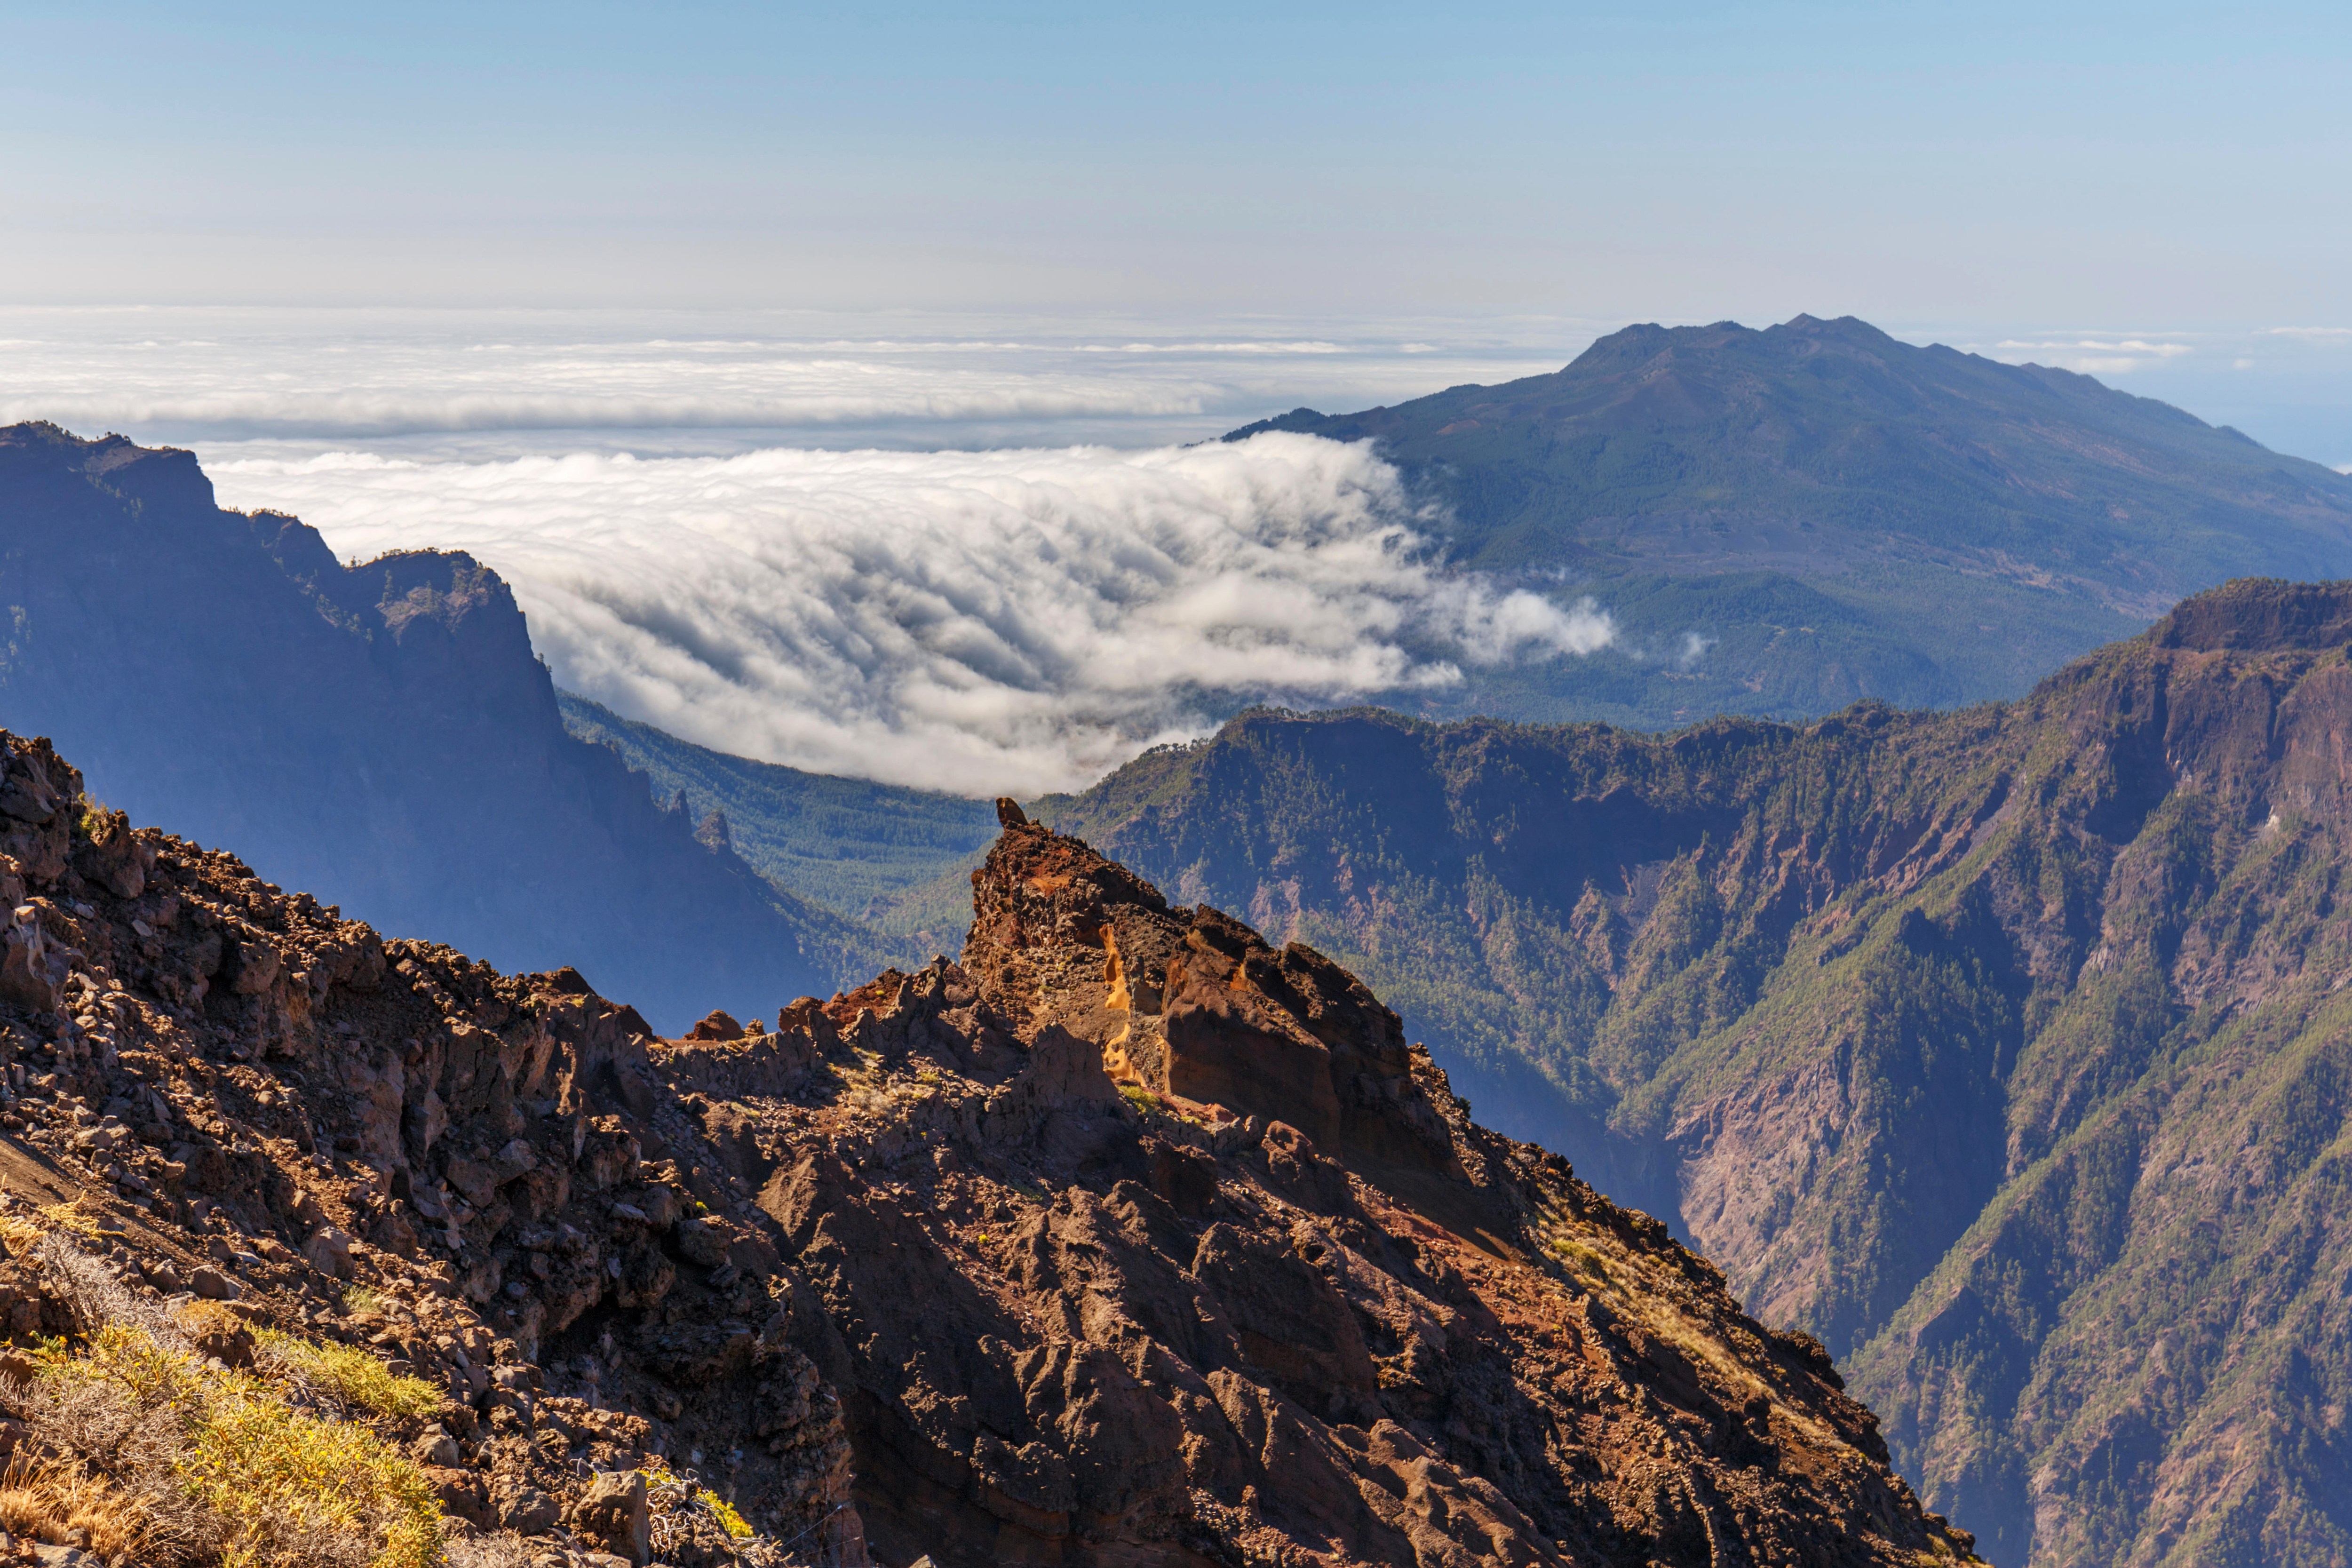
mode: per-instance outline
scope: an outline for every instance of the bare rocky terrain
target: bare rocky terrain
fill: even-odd
[[[713,1016],[686,1039],[663,1039],[569,970],[506,976],[446,948],[377,934],[215,852],[94,808],[47,742],[0,739],[0,845],[12,917],[1,943],[0,1306],[22,1352],[0,1366],[17,1458],[131,1486],[129,1450],[68,1452],[46,1383],[137,1322],[211,1366],[308,1364],[342,1346],[426,1392],[393,1415],[296,1393],[406,1454],[432,1492],[453,1562],[1192,1563],[1862,1563],[1965,1559],[1969,1539],[1922,1510],[1818,1343],[1763,1327],[1656,1222],[1601,1199],[1557,1157],[1479,1129],[1392,1015],[1344,970],[1300,945],[1276,950],[1214,910],[1174,908],[1122,868],[1004,809],[1007,829],[980,873],[966,963],[891,973],[827,1001],[782,998],[772,1021]],[[118,1561],[215,1561],[158,1536]]]
[[[1494,1124],[1571,1155],[1597,1187],[1660,1216],[1722,1268],[1759,1320],[1819,1335],[1880,1412],[1898,1465],[1999,1563],[2337,1568],[2352,1561],[2352,1296],[2344,1165],[2352,936],[2340,905],[2352,853],[2352,584],[2246,580],[2185,600],[2147,632],[2069,666],[2019,701],[1926,714],[1867,704],[1805,726],[1724,718],[1665,737],[1597,726],[1425,725],[1381,713],[1254,714],[1202,745],[1152,755],[1045,815],[1185,897],[1244,911],[1265,931],[1316,945],[1377,985]]]

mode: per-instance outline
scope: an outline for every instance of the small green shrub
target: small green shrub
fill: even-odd
[[[308,1381],[350,1405],[389,1418],[425,1416],[439,1407],[443,1395],[435,1384],[415,1377],[394,1374],[374,1354],[357,1347],[312,1343],[276,1330],[257,1329],[255,1339],[268,1355],[285,1363]]]
[[[369,1316],[380,1314],[387,1300],[381,1291],[362,1285],[347,1288],[341,1294],[341,1306],[347,1316]]]
[[[297,1410],[270,1378],[208,1363],[141,1325],[118,1321],[102,1326],[78,1352],[58,1341],[39,1347],[39,1383],[69,1403],[77,1394],[102,1393],[173,1436],[133,1482],[169,1485],[207,1514],[222,1568],[292,1568],[315,1560],[314,1549],[323,1538],[362,1542],[373,1553],[369,1568],[429,1568],[441,1557],[441,1516],[436,1496],[415,1463],[363,1426]]]

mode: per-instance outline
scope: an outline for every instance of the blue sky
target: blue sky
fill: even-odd
[[[1805,305],[1959,319],[2140,321],[2178,327],[2341,315],[2352,249],[2352,133],[2341,96],[2352,40],[2347,7],[1902,5],[1086,5],[6,7],[7,292],[25,298],[465,302],[803,303],[1162,309],[1782,314]]]
[[[0,303],[477,304],[997,311],[1178,321],[1502,318],[1767,321],[1809,309],[1957,340],[2352,327],[2352,124],[2343,109],[2352,7],[2137,5],[1010,5],[1,6]],[[2352,354],[2305,338],[2291,387],[2239,399],[2317,408],[2338,397]]]

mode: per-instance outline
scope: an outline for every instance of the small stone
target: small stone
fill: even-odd
[[[212,1300],[236,1300],[243,1295],[243,1286],[213,1267],[202,1267],[195,1269],[190,1279],[190,1287],[197,1297]]]
[[[502,1511],[501,1523],[507,1528],[527,1536],[543,1535],[553,1530],[560,1521],[560,1511],[556,1503],[544,1493],[534,1489],[525,1488],[513,1494],[507,1501]]]
[[[348,1280],[352,1276],[352,1238],[334,1226],[323,1226],[304,1245],[303,1255],[320,1272]]]
[[[655,1228],[666,1230],[675,1224],[678,1216],[679,1204],[676,1191],[668,1185],[657,1183],[647,1186],[633,1205],[644,1212],[648,1221]]]
[[[488,1529],[496,1520],[479,1478],[469,1471],[456,1468],[428,1468],[424,1471],[426,1483],[433,1488],[446,1516],[464,1520],[476,1528]]]
[[[597,1472],[577,1511],[577,1533],[609,1549],[633,1568],[647,1563],[650,1558],[650,1520],[646,1479],[641,1471]]]
[[[688,1040],[720,1042],[739,1040],[744,1037],[744,1027],[730,1015],[721,1009],[715,1010],[695,1025],[686,1037]]]
[[[457,1468],[462,1463],[462,1453],[456,1438],[436,1426],[421,1436],[412,1452],[420,1463],[448,1468]]]
[[[680,1254],[689,1262],[706,1268],[719,1268],[727,1261],[728,1230],[715,1216],[680,1221],[676,1232]]]

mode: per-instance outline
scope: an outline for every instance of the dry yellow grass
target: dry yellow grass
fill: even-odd
[[[104,1233],[106,1227],[100,1224],[101,1215],[81,1196],[71,1201],[45,1206],[37,1211],[41,1219],[49,1229],[62,1230],[86,1237],[95,1237]]]
[[[361,1543],[370,1568],[428,1568],[441,1554],[441,1516],[436,1498],[416,1464],[361,1424],[319,1416],[293,1407],[272,1379],[209,1363],[133,1323],[108,1323],[78,1352],[56,1343],[40,1352],[41,1381],[59,1394],[102,1387],[142,1414],[166,1413],[177,1436],[168,1454],[152,1466],[208,1515],[221,1568],[308,1568],[330,1542],[341,1544],[339,1560]],[[362,1405],[371,1395],[396,1405],[414,1397],[402,1384],[430,1389],[413,1379],[394,1379],[377,1363],[373,1379],[347,1364],[348,1352],[323,1360],[345,1378],[345,1395]],[[26,1487],[19,1506],[57,1515],[66,1474],[41,1477],[50,1493]],[[97,1490],[75,1496],[94,1520],[105,1516],[106,1484],[94,1481]],[[278,1334],[272,1338],[318,1360],[320,1349]]]
[[[146,1542],[145,1517],[138,1500],[104,1480],[68,1464],[43,1463],[31,1465],[12,1464],[0,1478],[0,1529],[51,1544],[79,1546],[110,1561],[137,1562]]]

